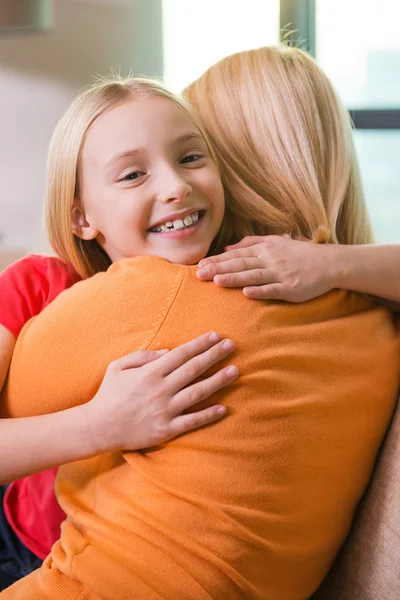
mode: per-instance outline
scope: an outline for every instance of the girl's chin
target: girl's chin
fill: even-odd
[[[186,248],[186,251],[174,252],[164,252],[166,253],[157,252],[157,255],[163,258],[174,264],[178,264],[188,266],[197,265],[199,261],[206,257],[208,252],[208,248],[204,249],[200,249],[191,251]]]
[[[108,253],[112,262],[116,262],[125,258],[133,258],[144,255],[157,256],[166,260],[172,263],[188,266],[197,265],[199,261],[206,257],[209,251],[211,244],[199,244],[196,246],[191,247],[188,243],[186,247],[171,249],[153,247],[154,248],[148,247],[144,251],[135,253],[133,252],[128,255],[128,252],[124,253]]]

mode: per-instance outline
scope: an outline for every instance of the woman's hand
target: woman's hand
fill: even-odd
[[[221,340],[217,333],[207,333],[171,351],[141,351],[133,353],[111,363],[96,395],[86,406],[89,411],[93,426],[97,429],[96,436],[106,444],[108,450],[134,450],[154,446],[196,428],[212,423],[226,414],[226,406],[218,405],[187,414],[181,414],[235,380],[238,375],[238,369],[233,366],[226,367],[200,382],[192,383],[200,375],[233,352],[234,344],[232,340]]]
[[[204,280],[212,280],[218,285],[224,287],[242,287],[245,296],[255,299],[277,299],[292,302],[302,302],[320,296],[335,287],[332,266],[337,245],[319,244],[311,242],[297,241],[285,236],[271,236],[261,237],[247,237],[237,244],[227,247],[226,253],[200,260],[197,278]]]

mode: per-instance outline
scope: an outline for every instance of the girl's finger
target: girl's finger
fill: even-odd
[[[157,368],[162,376],[167,376],[183,366],[185,366],[196,357],[202,356],[202,354],[210,350],[222,340],[219,334],[215,332],[209,332],[196,338],[195,339],[172,350],[160,358],[157,364]],[[217,352],[221,353],[221,349]]]
[[[179,415],[181,412],[190,408],[207,398],[217,391],[225,387],[237,379],[239,372],[236,366],[232,366],[222,369],[208,378],[194,384],[177,393],[170,403],[170,409],[173,415]],[[194,416],[200,413],[192,413],[184,416]],[[219,407],[213,407],[214,409]]]
[[[233,341],[229,339],[225,339],[210,349],[194,357],[171,373],[166,379],[169,391],[173,393],[178,393],[185,387],[193,382],[197,378],[210,368],[216,365],[217,363],[226,358],[233,352],[235,346]]]
[[[247,297],[252,299],[263,300],[271,299],[280,300],[285,300],[290,301],[289,295],[285,295],[284,287],[279,283],[271,283],[273,284],[259,286],[255,287],[245,287],[243,290],[243,294]]]
[[[249,247],[250,248],[237,249],[222,253],[222,254],[209,257],[201,260],[198,265],[200,269],[207,265],[211,264],[220,263],[228,260],[235,259],[239,259],[249,257],[253,257],[257,256],[257,255],[253,248]]]
[[[235,244],[226,246],[225,249],[227,250],[243,248],[251,246],[258,243],[264,242],[268,236],[249,236],[244,238],[239,242]]]
[[[170,424],[170,433],[171,431],[170,439],[198,428],[212,423],[224,416],[227,411],[225,407],[221,405],[217,406],[213,406],[198,412],[185,415],[178,416],[173,419]]]
[[[168,349],[155,351],[141,350],[126,355],[110,363],[109,368],[119,370],[125,370],[140,367],[159,358],[168,352]]]
[[[220,275],[220,273],[214,277],[213,280],[216,285],[223,287],[232,287],[259,286],[265,286],[265,284],[270,284],[278,282],[276,276],[270,271],[266,269],[258,269]]]
[[[229,259],[222,262],[209,264],[204,267],[199,268],[196,274],[197,277],[204,280],[211,280],[216,274],[233,273],[255,269],[258,267],[262,267],[263,265],[259,258],[253,257],[245,257],[241,258]]]

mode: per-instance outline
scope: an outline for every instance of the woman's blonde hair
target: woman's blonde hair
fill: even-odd
[[[372,233],[363,196],[349,115],[336,95],[331,83],[313,59],[302,50],[282,45],[251,50],[232,55],[214,65],[183,92],[202,123],[217,155],[226,195],[226,215],[217,246],[234,242],[247,235],[286,234],[299,239],[358,244],[372,242]]]
[[[159,81],[143,78],[128,78],[115,77],[100,80],[78,96],[68,109],[55,128],[50,145],[48,157],[45,213],[47,229],[50,242],[54,250],[65,262],[69,264],[84,278],[105,270],[110,266],[111,261],[96,240],[83,240],[72,234],[72,209],[75,200],[80,204],[78,170],[84,142],[88,131],[95,121],[107,112],[130,98],[164,97],[174,102],[186,112],[204,135],[212,157],[215,158],[206,136],[194,118],[190,109],[183,99],[169,91]]]

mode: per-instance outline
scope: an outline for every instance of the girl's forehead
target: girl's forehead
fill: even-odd
[[[129,98],[112,108],[96,120],[90,128],[87,133],[82,153],[82,157],[94,155],[99,159],[101,154],[106,157],[129,149],[132,144],[139,147],[147,145],[152,142],[160,142],[194,133],[198,136],[200,132],[188,113],[177,103],[171,99],[158,96],[153,96],[146,98]]]
[[[124,101],[119,103],[96,120],[91,129],[100,131],[110,129],[114,130],[123,129],[127,127],[134,126],[137,130],[148,129],[152,130],[161,125],[168,125],[170,122],[197,128],[193,120],[187,112],[176,102],[170,98],[158,96],[152,96],[147,98],[129,98]]]

